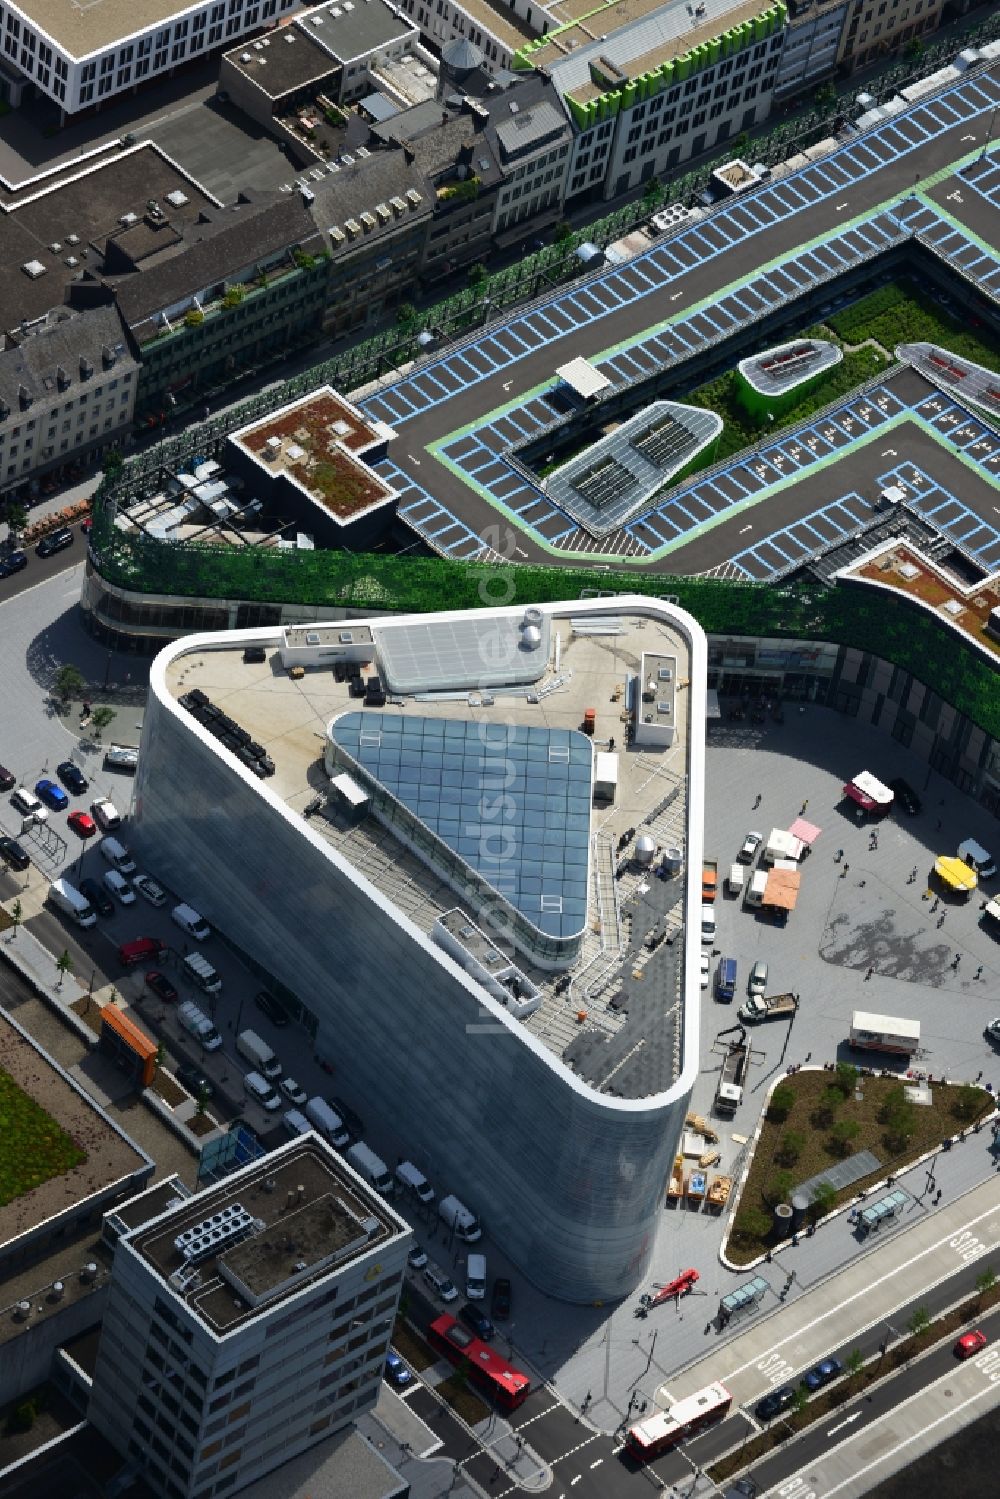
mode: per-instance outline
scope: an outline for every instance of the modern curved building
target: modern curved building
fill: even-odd
[[[698,623],[670,603],[631,596],[528,609],[522,607],[188,637],[165,648],[154,662],[137,779],[133,837],[151,864],[287,997],[349,1098],[363,1103],[376,1149],[414,1158],[440,1192],[456,1192],[531,1281],[547,1293],[577,1303],[628,1295],[645,1273],[697,1067],[706,648]],[[264,663],[244,661],[246,644],[264,645]]]

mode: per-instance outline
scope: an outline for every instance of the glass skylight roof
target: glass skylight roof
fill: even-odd
[[[578,731],[417,717],[366,710],[343,715],[331,726],[332,741],[520,912],[540,933],[559,938],[577,935],[586,925],[592,770],[592,742]]]

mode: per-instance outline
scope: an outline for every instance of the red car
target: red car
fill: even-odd
[[[81,811],[74,811],[68,815],[68,823],[70,827],[81,839],[89,839],[97,833],[96,824],[89,814]]]
[[[156,971],[148,971],[145,976],[145,983],[161,1001],[171,1003],[176,1001],[179,993],[162,972]]]
[[[987,1346],[988,1339],[981,1330],[974,1330],[960,1336],[953,1350],[958,1358],[965,1359],[975,1355]]]

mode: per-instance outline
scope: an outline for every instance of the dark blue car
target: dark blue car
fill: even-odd
[[[810,1393],[814,1393],[838,1377],[843,1371],[843,1365],[836,1359],[831,1357],[823,1360],[806,1372],[801,1383]]]
[[[57,768],[57,773],[69,791],[75,794],[80,794],[88,790],[88,781],[81,769],[71,761],[60,762]]]
[[[397,1389],[405,1388],[411,1381],[413,1377],[411,1372],[401,1357],[391,1349],[386,1356],[384,1373],[387,1381]]]
[[[18,550],[8,554],[0,559],[0,578],[11,576],[23,569],[27,566],[28,560],[27,554],[23,551]]]
[[[495,1333],[495,1328],[490,1318],[474,1304],[467,1302],[461,1309],[459,1313],[459,1320],[465,1323],[479,1339],[485,1342],[492,1341]]]
[[[769,1421],[789,1408],[795,1399],[795,1389],[788,1384],[768,1393],[756,1404],[755,1413],[758,1418],[764,1421]]]
[[[53,810],[58,811],[64,810],[69,804],[69,799],[65,791],[50,779],[40,779],[35,786],[35,793],[40,800]]]

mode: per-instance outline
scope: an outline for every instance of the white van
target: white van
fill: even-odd
[[[734,863],[730,868],[726,880],[726,885],[729,893],[737,896],[741,894],[745,885],[745,869],[742,864]]]
[[[466,1295],[469,1300],[484,1300],[486,1293],[487,1272],[485,1255],[479,1253],[470,1253],[466,1260]]]
[[[352,1167],[384,1197],[391,1197],[394,1189],[392,1179],[382,1159],[367,1145],[359,1141],[346,1150],[344,1157]]]
[[[106,889],[124,905],[130,905],[136,902],[136,893],[130,882],[123,874],[116,870],[109,870],[103,877],[103,883]]]
[[[259,1072],[250,1072],[244,1076],[244,1089],[247,1095],[269,1112],[273,1112],[279,1108],[281,1103],[280,1097],[267,1080]]]
[[[715,911],[712,905],[704,904],[701,909],[701,942],[707,944],[714,943],[717,929]]]
[[[305,1115],[312,1126],[337,1149],[341,1150],[350,1144],[350,1135],[338,1113],[319,1095],[308,1100],[304,1107]]]
[[[436,1194],[426,1178],[412,1162],[404,1160],[397,1165],[395,1172],[396,1179],[405,1189],[413,1193],[422,1203],[427,1204],[433,1202]]]
[[[130,875],[136,872],[137,865],[127,847],[114,837],[104,836],[99,845],[103,856],[119,874]]]
[[[205,993],[214,994],[222,990],[222,978],[210,963],[199,953],[195,952],[185,956],[182,963],[182,975]],[[105,883],[112,876],[108,875],[105,879]]]
[[[49,898],[54,906],[82,927],[87,928],[94,926],[97,921],[97,915],[89,901],[68,880],[59,878],[50,885]]]
[[[192,907],[185,903],[179,903],[171,912],[172,919],[185,933],[198,941],[202,941],[211,936],[211,929],[200,914]]]
[[[975,871],[980,878],[989,879],[996,875],[997,867],[993,857],[987,849],[975,840],[970,838],[963,841],[958,848],[958,856]]]
[[[467,1243],[476,1242],[482,1235],[482,1229],[476,1216],[453,1194],[443,1198],[439,1204],[439,1216],[444,1223],[460,1239]]]
[[[37,823],[45,823],[48,818],[48,812],[39,799],[34,793],[23,787],[18,787],[13,792],[10,799],[12,805],[23,817],[32,819]]]

